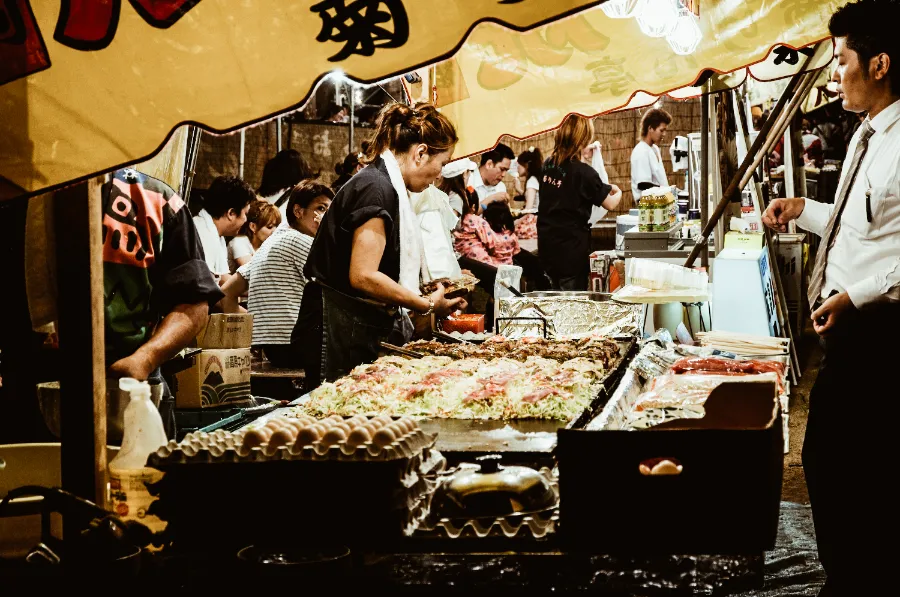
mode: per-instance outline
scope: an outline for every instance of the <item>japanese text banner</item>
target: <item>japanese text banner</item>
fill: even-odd
[[[436,66],[437,104],[457,125],[461,136],[455,155],[468,155],[492,147],[503,134],[523,138],[556,128],[569,112],[592,116],[626,107],[646,105],[646,99],[690,86],[706,68],[725,74],[755,63],[749,74],[765,80],[786,76],[798,71],[810,50],[793,51],[828,37],[827,25],[830,16],[846,0],[703,0],[699,19],[703,38],[693,55],[675,55],[665,39],[645,37],[634,19],[611,19],[598,7],[522,34],[488,22],[477,26],[455,57]],[[830,47],[815,58],[813,67],[822,67],[830,61]]]
[[[337,68],[360,80],[375,81],[451,55],[475,22],[491,18],[522,30],[600,3],[596,0],[143,0],[0,0],[0,180],[33,192],[139,160],[154,152],[179,123],[194,122],[216,131],[229,130],[298,106],[321,75]]]

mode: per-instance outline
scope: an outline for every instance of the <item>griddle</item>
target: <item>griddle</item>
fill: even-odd
[[[517,463],[533,465],[544,465],[549,463],[557,442],[557,431],[562,428],[581,429],[600,412],[615,390],[634,351],[636,338],[629,336],[612,338],[619,344],[620,357],[601,381],[596,397],[580,416],[570,421],[543,419],[521,419],[499,420],[432,418],[417,419],[424,432],[438,434],[435,448],[443,454],[451,465],[463,461],[469,461],[478,456],[486,454],[502,454],[506,463]],[[310,397],[306,394],[290,404],[299,406]]]

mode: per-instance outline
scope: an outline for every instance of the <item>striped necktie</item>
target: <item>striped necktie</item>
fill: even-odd
[[[857,144],[853,159],[848,170],[849,175],[841,189],[830,218],[826,226],[817,255],[808,291],[809,307],[814,308],[821,295],[825,280],[825,272],[827,264],[827,255],[833,245],[840,227],[840,218],[868,147],[868,142],[874,132],[867,119],[862,125],[863,129]]]

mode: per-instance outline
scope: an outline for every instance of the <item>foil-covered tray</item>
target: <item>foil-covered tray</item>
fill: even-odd
[[[503,297],[498,300],[498,333],[511,338],[519,338],[527,336],[543,336],[544,325],[541,319],[546,319],[547,333],[549,337],[573,336],[577,337],[592,334],[614,335],[627,334],[638,336],[643,328],[643,305],[621,303],[613,300],[610,294],[591,292],[534,292],[521,297]]]

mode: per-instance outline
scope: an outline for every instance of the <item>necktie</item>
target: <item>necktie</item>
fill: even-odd
[[[809,306],[813,308],[820,297],[824,284],[828,253],[833,245],[840,227],[840,220],[843,210],[868,147],[868,142],[874,132],[867,119],[862,125],[863,129],[861,134],[848,172],[850,173],[842,187],[827,225],[817,254],[808,292]]]

